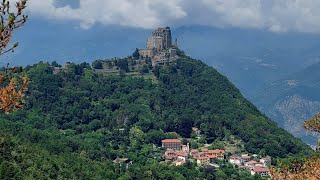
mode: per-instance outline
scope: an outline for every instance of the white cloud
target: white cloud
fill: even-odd
[[[127,26],[147,28],[152,28],[159,25],[164,25],[174,20],[183,18],[187,15],[178,4],[182,4],[181,0],[170,0],[170,2],[165,3],[161,0],[90,0],[80,0],[80,8],[71,8],[71,6],[57,7],[54,6],[54,0],[29,0],[29,11],[34,15],[38,15],[61,20],[75,20],[80,22],[81,27],[88,28],[94,24],[99,23],[107,25],[112,24],[118,24],[123,26]]]
[[[166,0],[168,1],[160,0],[79,0],[79,7],[72,7],[68,5],[56,7],[55,5],[57,0],[28,0],[29,5],[28,8],[31,14],[53,19],[77,21],[81,27],[88,28],[97,23],[108,25],[113,24],[132,27],[149,28],[153,28],[157,26],[171,25],[175,24],[182,25],[205,25],[223,27],[258,28],[278,32],[292,31],[320,33],[320,0]]]

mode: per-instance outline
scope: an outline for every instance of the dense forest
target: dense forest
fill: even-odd
[[[228,79],[212,68],[199,61],[184,56],[175,63],[163,67],[156,66],[151,70],[157,81],[147,80],[141,76],[134,77],[121,73],[119,75],[98,73],[87,63],[77,64],[72,64],[56,75],[51,64],[43,62],[24,68],[31,80],[27,97],[27,103],[25,108],[10,114],[1,114],[0,119],[0,179],[59,179],[63,178],[70,179],[188,179],[225,179],[232,177],[236,179],[251,179],[246,172],[240,172],[230,167],[221,167],[218,171],[208,168],[197,168],[191,163],[178,167],[170,166],[160,162],[162,150],[158,148],[163,138],[176,138],[171,132],[176,132],[186,138],[190,137],[192,127],[199,127],[205,136],[206,144],[233,135],[242,140],[247,151],[251,153],[263,153],[276,158],[282,158],[295,155],[306,155],[312,151],[300,140],[295,138],[283,129],[278,128],[276,124],[258,111],[256,107],[244,98],[239,91]],[[111,162],[118,157],[128,157],[135,163],[126,170]]]

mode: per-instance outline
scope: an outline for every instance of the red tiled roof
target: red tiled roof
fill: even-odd
[[[214,150],[208,150],[208,153],[212,153],[216,154],[225,153],[225,151],[223,150],[218,149]]]
[[[211,156],[208,156],[209,159],[216,159],[218,157],[214,155]]]
[[[239,157],[235,155],[231,155],[230,157],[229,155],[229,159],[239,159]]]
[[[256,164],[258,162],[254,161],[250,161],[245,164]]]
[[[250,159],[251,157],[252,156],[244,155],[240,157],[243,159]]]
[[[179,156],[187,157],[188,156],[186,152],[178,151],[180,152],[176,152],[176,155]]]
[[[193,153],[197,153],[200,152],[196,149],[193,149],[189,152]]]
[[[181,143],[181,140],[175,139],[166,139],[162,140],[162,143]]]
[[[256,166],[256,167],[253,168],[253,171],[257,173],[266,172],[270,171],[269,170],[268,168]]]

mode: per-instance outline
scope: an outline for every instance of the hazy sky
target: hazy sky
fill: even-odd
[[[148,28],[153,28],[157,26],[172,25],[205,25],[219,27],[228,27],[251,28],[282,32],[290,31],[320,33],[320,0],[165,0],[69,0],[29,0],[29,5],[28,9],[31,15],[38,16],[42,18],[52,19],[64,21],[74,21],[81,27],[87,29],[98,23],[105,25],[118,25],[131,27]]]

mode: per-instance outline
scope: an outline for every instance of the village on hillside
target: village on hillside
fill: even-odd
[[[208,149],[207,147],[203,147],[196,149],[190,149],[190,143],[183,144],[181,140],[177,139],[163,139],[162,142],[162,147],[165,151],[163,155],[166,162],[178,166],[185,164],[189,161],[195,163],[199,166],[211,166],[219,169],[219,164],[227,163],[231,163],[236,168],[247,170],[253,175],[257,174],[263,177],[269,176],[269,168],[271,165],[271,156],[261,157],[255,154],[251,155],[245,153],[235,154],[228,153],[223,149]],[[191,129],[201,137],[201,132],[198,128],[194,127]],[[232,154],[228,156],[227,154]]]

